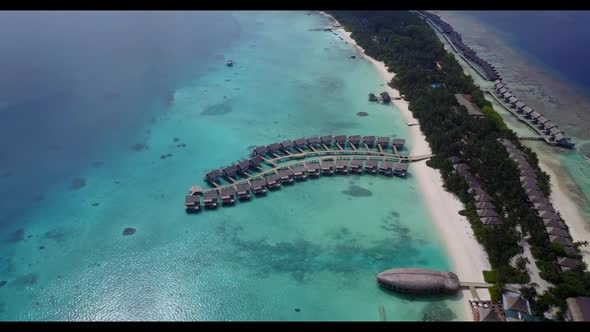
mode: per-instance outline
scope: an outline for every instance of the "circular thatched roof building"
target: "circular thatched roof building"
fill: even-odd
[[[451,272],[442,272],[418,268],[400,268],[383,271],[376,276],[377,282],[380,286],[397,292],[415,294],[427,295],[442,294],[456,294],[460,288],[460,283],[457,275]]]

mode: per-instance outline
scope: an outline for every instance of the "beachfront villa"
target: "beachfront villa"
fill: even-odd
[[[567,306],[566,319],[568,321],[590,321],[590,298],[581,296],[579,297],[574,297],[566,299]]]
[[[502,294],[502,303],[504,315],[507,321],[523,321],[531,319],[531,310],[529,301],[517,293],[507,291]]]

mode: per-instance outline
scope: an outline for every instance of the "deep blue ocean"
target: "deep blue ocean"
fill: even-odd
[[[496,29],[512,47],[524,52],[539,64],[549,66],[549,71],[570,82],[574,83],[586,93],[590,95],[590,46],[588,42],[590,31],[590,11],[470,11],[466,13]]]

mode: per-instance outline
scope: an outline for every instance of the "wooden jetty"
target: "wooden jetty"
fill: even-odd
[[[279,190],[284,185],[304,180],[308,177],[316,177],[337,174],[357,174],[368,173],[402,177],[407,174],[409,163],[432,158],[432,154],[410,156],[398,153],[405,147],[405,139],[384,137],[354,135],[350,136],[341,135],[337,136],[328,135],[285,141],[255,148],[251,151],[249,159],[243,160],[226,167],[208,172],[204,180],[214,188],[203,188],[199,186],[190,186],[189,195],[185,197],[185,208],[189,211],[199,211],[201,206],[200,196],[203,198],[202,206],[207,209],[216,209],[219,199],[223,206],[235,204],[236,200],[243,201],[251,199],[251,193],[256,196],[264,195],[269,190]],[[223,178],[229,183],[221,184]]]

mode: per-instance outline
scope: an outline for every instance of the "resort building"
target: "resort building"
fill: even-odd
[[[567,308],[566,315],[566,320],[571,321],[590,321],[590,297],[585,297],[579,296],[581,297],[574,297],[566,299]]]

